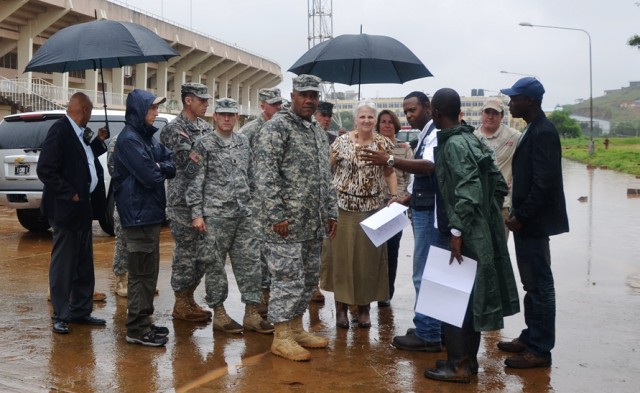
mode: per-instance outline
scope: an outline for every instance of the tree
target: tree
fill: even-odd
[[[352,111],[341,111],[340,110],[339,115],[341,118],[342,122],[342,126],[345,130],[349,131],[354,129],[354,116]]]
[[[561,137],[568,138],[574,138],[579,137],[583,134],[580,127],[575,119],[570,118],[568,111],[564,110],[558,110],[553,112],[548,116],[549,120],[553,123]]]

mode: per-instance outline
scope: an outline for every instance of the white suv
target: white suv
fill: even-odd
[[[50,226],[47,219],[41,215],[40,210],[43,185],[37,177],[36,168],[41,147],[49,129],[54,122],[65,115],[65,111],[61,110],[52,111],[30,112],[6,116],[0,124],[0,160],[2,167],[0,174],[0,206],[5,206],[17,209],[17,217],[22,226],[30,231],[47,231]],[[104,217],[99,219],[100,226],[107,233],[113,236],[113,195],[110,185],[110,176],[107,170],[106,159],[108,154],[104,154],[98,157],[104,170],[105,187],[107,191],[107,207]],[[125,126],[125,112],[109,110],[107,115],[111,137],[118,135]],[[104,109],[94,109],[88,126],[95,131],[105,126],[105,116]],[[153,125],[160,129],[154,136],[159,139],[161,129],[176,116],[168,114],[160,114]]]

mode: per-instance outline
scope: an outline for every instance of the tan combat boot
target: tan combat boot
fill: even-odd
[[[257,305],[247,304],[245,310],[245,314],[243,320],[243,326],[245,330],[251,331],[255,331],[259,333],[268,334],[273,333],[274,329],[273,325],[266,321],[258,314],[257,310],[258,306]]]
[[[116,284],[115,293],[119,296],[123,297],[127,297],[128,291],[128,273],[125,273],[120,275],[116,275]]]
[[[228,333],[242,333],[243,327],[235,321],[227,314],[223,304],[218,305],[214,307],[213,330],[222,331]]]
[[[327,338],[319,336],[314,335],[304,330],[302,320],[302,316],[298,316],[291,321],[290,324],[292,335],[294,339],[297,343],[303,347],[308,348],[324,348],[328,346],[329,342]]]
[[[258,314],[265,319],[268,313],[268,305],[270,296],[270,292],[269,288],[263,288],[262,291],[262,302],[257,308]]]
[[[188,298],[190,304],[192,309],[195,313],[204,315],[208,318],[206,319],[211,319],[212,317],[212,312],[202,307],[195,301],[194,296],[194,292],[197,287],[197,285],[196,285],[191,288],[187,290]]]
[[[175,291],[175,301],[174,308],[172,314],[173,318],[192,322],[207,322],[209,318],[205,315],[197,312],[192,308],[188,298],[187,290],[182,291]]]
[[[271,348],[271,352],[276,355],[294,361],[308,361],[311,357],[311,353],[299,345],[293,338],[289,322],[284,322],[282,323],[278,323],[274,325],[275,331],[274,337]]]

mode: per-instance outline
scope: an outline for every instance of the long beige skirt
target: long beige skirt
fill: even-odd
[[[321,289],[334,292],[335,301],[353,305],[367,305],[372,302],[385,300],[389,299],[388,284],[388,260],[386,243],[376,248],[360,226],[360,222],[377,212],[352,212],[339,209],[336,239],[332,241],[326,241],[323,245],[323,256],[321,278]]]

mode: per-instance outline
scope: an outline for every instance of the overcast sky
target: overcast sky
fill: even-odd
[[[447,87],[455,89],[463,96],[471,96],[471,88],[484,88],[488,94],[513,84],[520,76],[501,73],[500,71],[536,75],[545,87],[544,107],[574,103],[576,99],[589,99],[589,48],[587,35],[583,32],[519,26],[520,22],[543,25],[585,29],[591,34],[593,63],[593,96],[601,96],[607,90],[628,86],[631,80],[640,80],[640,50],[627,46],[626,41],[634,34],[640,34],[640,8],[637,0],[583,1],[550,0],[333,0],[333,35],[358,34],[362,24],[364,33],[390,36],[402,42],[418,56],[434,76],[396,85],[390,84],[362,85],[362,97],[400,97],[413,90],[420,90],[432,95],[438,88]],[[308,0],[129,0],[124,3],[176,22],[271,59],[281,65],[284,81],[280,86],[286,98],[291,89],[291,80],[295,75],[286,71],[307,49]],[[336,91],[357,90],[357,86],[336,85]]]

